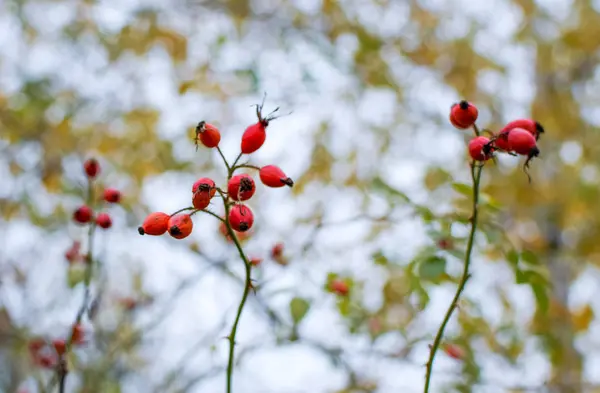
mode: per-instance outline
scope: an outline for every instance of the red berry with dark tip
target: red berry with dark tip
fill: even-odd
[[[217,127],[204,121],[201,121],[196,128],[196,135],[197,139],[205,146],[209,148],[213,148],[218,146],[221,140],[221,136],[220,132]]]
[[[177,239],[181,239],[185,238],[191,234],[193,227],[193,222],[189,214],[178,214],[170,218],[168,224],[168,232],[172,237]]]
[[[73,218],[77,223],[84,224],[88,223],[92,220],[93,213],[92,209],[88,206],[85,205],[80,207],[74,212]]]
[[[109,214],[105,213],[99,213],[96,219],[96,224],[100,227],[104,229],[109,229],[112,225],[112,220]]]
[[[232,206],[229,213],[229,222],[232,228],[236,231],[240,232],[244,232],[248,230],[253,226],[254,220],[253,212],[247,205],[237,204]]]
[[[165,213],[161,212],[154,212],[147,216],[142,225],[138,228],[138,232],[142,235],[147,234],[153,236],[159,236],[167,232],[168,228],[168,224],[170,216]]]
[[[97,176],[100,172],[100,167],[99,163],[96,159],[92,158],[90,158],[84,162],[84,168],[85,172],[88,177],[88,178],[93,179],[97,177]]]
[[[287,176],[280,168],[274,165],[268,165],[261,168],[259,172],[260,179],[263,184],[269,187],[277,188],[281,187],[286,186],[292,187],[294,183],[292,179]]]
[[[474,125],[478,117],[478,111],[477,107],[472,104],[468,102],[463,100],[458,103],[454,104],[451,108],[450,115],[450,122],[457,128],[461,129],[465,129],[469,128]]]
[[[121,192],[113,188],[108,188],[104,190],[103,197],[106,202],[113,203],[119,203],[121,199]]]
[[[481,136],[473,138],[468,145],[469,154],[473,160],[480,161],[485,161],[493,157],[492,156],[493,148],[489,145],[490,140],[488,138]]]
[[[525,155],[529,155],[533,152],[539,152],[537,148],[537,144],[534,136],[528,131],[524,129],[520,128],[513,128],[508,134],[508,143],[511,150],[518,154]]]
[[[193,194],[192,199],[192,203],[195,208],[201,210],[206,208],[210,203],[210,201],[216,192],[215,183],[212,179],[208,178],[201,178],[194,183],[192,189]]]
[[[244,201],[250,199],[254,194],[256,189],[254,181],[250,175],[246,174],[240,174],[234,176],[229,180],[228,185],[228,194],[230,198],[236,201]]]
[[[529,132],[534,136],[536,140],[539,139],[539,134],[544,133],[544,129],[540,123],[532,119],[518,119],[510,122],[506,124],[500,133],[507,132],[511,130],[516,128],[520,128],[525,130]]]

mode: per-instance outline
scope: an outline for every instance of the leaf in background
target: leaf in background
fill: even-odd
[[[471,197],[473,193],[473,189],[472,186],[464,183],[453,182],[455,183],[452,183],[452,188],[457,192],[468,197]]]
[[[67,277],[67,281],[69,288],[74,288],[78,283],[83,282],[85,275],[85,270],[83,267],[77,266],[73,266],[75,267],[70,267],[68,270]]]
[[[410,198],[404,193],[394,188],[388,184],[380,177],[376,177],[371,184],[372,189],[377,190],[381,192],[387,196],[395,199],[399,199],[405,202],[410,202]]]
[[[527,250],[526,250],[521,253],[521,260],[525,263],[531,265],[539,265],[539,260],[536,254],[531,251]]]
[[[289,306],[290,310],[290,314],[294,323],[294,324],[298,324],[306,315],[310,307],[310,303],[306,299],[295,297],[291,299]]]
[[[423,260],[419,265],[419,277],[424,280],[435,281],[439,279],[444,275],[446,267],[446,260],[442,257],[435,255]]]
[[[572,312],[571,318],[573,326],[576,332],[580,332],[587,331],[591,323],[595,319],[595,314],[592,308],[588,303],[586,305]]]

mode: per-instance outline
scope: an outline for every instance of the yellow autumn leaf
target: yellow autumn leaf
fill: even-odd
[[[589,327],[595,316],[592,307],[588,304],[572,312],[571,316],[572,324],[574,328],[575,332],[580,332],[588,330]]]

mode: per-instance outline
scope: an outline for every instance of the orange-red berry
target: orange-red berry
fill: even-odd
[[[481,136],[473,138],[468,145],[469,154],[473,160],[480,161],[484,161],[492,158],[493,149],[490,144],[490,140],[488,138]]]
[[[342,296],[346,296],[349,292],[349,288],[348,284],[344,281],[340,279],[335,279],[330,282],[329,287],[332,292],[338,295]]]
[[[447,344],[443,346],[443,349],[446,354],[452,358],[457,359],[463,359],[465,356],[465,352],[462,348],[457,345],[453,344]]]
[[[84,343],[85,341],[85,331],[82,325],[78,323],[78,324],[73,325],[72,331],[72,335],[71,340],[72,338],[72,343],[76,345],[80,345]]]
[[[100,227],[104,229],[109,229],[112,225],[112,220],[109,214],[105,213],[99,213],[96,219],[96,224]]]
[[[228,185],[228,194],[231,199],[238,201],[244,201],[250,199],[254,194],[256,189],[254,181],[250,175],[246,174],[240,174],[234,176],[229,180]]]
[[[76,222],[81,224],[85,224],[91,221],[93,214],[93,213],[92,209],[88,206],[85,205],[80,207],[74,212],[73,218]]]
[[[94,158],[90,158],[84,162],[84,168],[85,172],[88,177],[88,178],[93,179],[100,173],[100,166],[98,161]]]
[[[146,234],[154,236],[159,236],[167,232],[168,228],[168,224],[170,216],[165,213],[161,212],[154,212],[147,216],[142,225],[138,229],[139,234],[142,235]]]
[[[218,146],[220,142],[221,138],[220,132],[217,127],[202,120],[196,127],[196,136],[199,141],[205,146],[209,148],[213,148]]]
[[[249,260],[249,261],[252,266],[257,266],[261,264],[263,260],[262,258],[254,257]]]
[[[465,129],[469,128],[474,125],[478,117],[478,111],[477,107],[472,104],[468,102],[463,100],[458,103],[454,104],[451,108],[450,115],[450,122],[457,128],[461,129]]]
[[[182,239],[187,237],[191,234],[193,227],[193,222],[191,216],[188,214],[178,214],[171,217],[168,222],[168,231],[170,235],[174,238],[178,239]]]
[[[121,192],[113,188],[108,188],[104,190],[103,197],[106,202],[113,203],[119,203],[121,199]]]
[[[201,210],[206,208],[210,203],[211,198],[215,195],[216,190],[214,181],[209,178],[201,178],[194,183],[192,189],[193,194],[192,201],[193,206],[197,209]]]
[[[274,259],[280,258],[283,256],[284,244],[282,243],[277,243],[272,247],[271,252],[271,257]]]
[[[278,167],[274,165],[268,165],[260,168],[259,174],[261,181],[266,186],[275,188],[282,187],[286,185],[292,187],[294,184],[293,180],[289,177]]]
[[[232,228],[236,231],[240,232],[244,232],[250,229],[254,222],[254,218],[252,210],[248,206],[240,204],[235,204],[237,205],[232,206],[229,213],[229,222]]]
[[[38,337],[38,338],[31,339],[28,344],[28,348],[29,352],[33,355],[40,351],[40,350],[46,346],[46,341],[43,339]]]
[[[65,340],[61,339],[54,339],[52,343],[55,349],[56,353],[60,356],[61,356],[65,353],[66,349],[66,344]]]

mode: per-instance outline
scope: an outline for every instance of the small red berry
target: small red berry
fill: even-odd
[[[256,189],[254,181],[250,175],[246,174],[240,174],[234,176],[229,180],[228,185],[228,194],[231,199],[238,201],[244,201],[250,199],[254,194]]]
[[[28,344],[28,348],[31,354],[34,355],[38,352],[46,345],[46,341],[44,339],[40,338],[35,338],[31,340],[30,340]]]
[[[532,119],[518,119],[510,122],[506,124],[500,133],[507,132],[515,128],[519,128],[524,129],[531,133],[537,141],[541,133],[544,133],[544,129],[540,123]]]
[[[462,129],[466,129],[474,125],[478,117],[478,111],[477,107],[472,104],[464,100],[452,105],[450,113],[450,122],[457,128]]]
[[[440,249],[444,250],[448,250],[453,248],[453,243],[452,239],[447,238],[443,238],[439,240],[438,240],[437,244]]]
[[[284,244],[282,243],[276,243],[272,248],[271,253],[271,257],[274,259],[280,258],[283,256]]]
[[[205,146],[209,148],[213,148],[218,146],[220,142],[221,138],[220,132],[217,127],[204,121],[201,121],[196,128],[196,138]]]
[[[35,364],[43,368],[54,368],[57,364],[57,360],[55,356],[48,354],[42,354],[44,355],[39,355],[34,358],[34,360]]]
[[[465,353],[463,349],[457,345],[453,344],[447,344],[443,346],[443,349],[446,354],[452,358],[457,359],[463,359],[465,357]]]
[[[146,234],[154,236],[159,236],[167,232],[168,228],[168,224],[170,216],[165,213],[161,212],[154,212],[147,216],[142,225],[138,229],[139,234],[142,235]]]
[[[539,154],[535,138],[531,133],[524,129],[520,128],[513,128],[508,134],[508,143],[512,151],[522,155],[530,155],[532,151],[537,152],[536,155]]]
[[[178,214],[171,217],[168,222],[168,231],[170,235],[174,238],[178,239],[182,239],[187,237],[191,234],[193,227],[193,222],[189,214]]]
[[[489,143],[490,141],[488,138],[481,136],[473,138],[468,145],[469,154],[473,160],[480,161],[484,161],[492,158],[493,149]]]
[[[66,345],[65,340],[61,339],[57,339],[52,341],[52,343],[58,355],[61,356],[65,353],[66,349]]]
[[[105,201],[111,203],[119,203],[121,199],[121,193],[117,190],[113,188],[108,188],[104,190],[103,196]]]
[[[275,188],[282,187],[286,185],[292,187],[294,184],[293,180],[286,175],[279,167],[272,165],[268,165],[260,168],[259,174],[261,181],[266,186]]]
[[[112,220],[109,214],[105,213],[101,213],[97,216],[96,220],[96,224],[100,227],[104,229],[109,229],[112,225]]]
[[[254,222],[254,218],[252,210],[248,206],[240,204],[235,204],[237,205],[232,206],[229,213],[229,222],[232,228],[236,231],[240,232],[244,232],[250,229]]]
[[[78,323],[78,324],[73,325],[71,339],[73,344],[80,345],[84,343],[85,341],[85,333],[84,329],[82,325]]]
[[[80,207],[74,212],[73,218],[76,222],[81,224],[85,224],[91,221],[93,214],[93,212],[91,208],[85,205]]]
[[[348,284],[344,281],[339,279],[336,279],[332,280],[329,286],[331,291],[336,294],[342,296],[347,296],[349,292],[349,288]]]
[[[262,258],[254,257],[249,260],[249,263],[253,266],[257,266],[261,264],[263,260]]]
[[[508,137],[509,131],[504,131],[505,130],[502,131],[496,135],[496,137],[494,141],[494,147],[498,149],[502,150],[506,152],[510,152],[511,151],[510,146],[508,142]]]
[[[193,194],[192,203],[195,208],[201,210],[206,208],[210,203],[211,198],[215,195],[216,191],[215,184],[213,180],[208,178],[201,178],[193,184],[192,190]]]
[[[266,128],[263,122],[260,121],[246,128],[242,136],[241,145],[241,152],[244,154],[250,154],[260,149],[264,143],[266,139]]]
[[[84,168],[85,172],[88,177],[88,178],[93,179],[100,173],[100,166],[98,161],[94,158],[90,158],[84,162]]]

